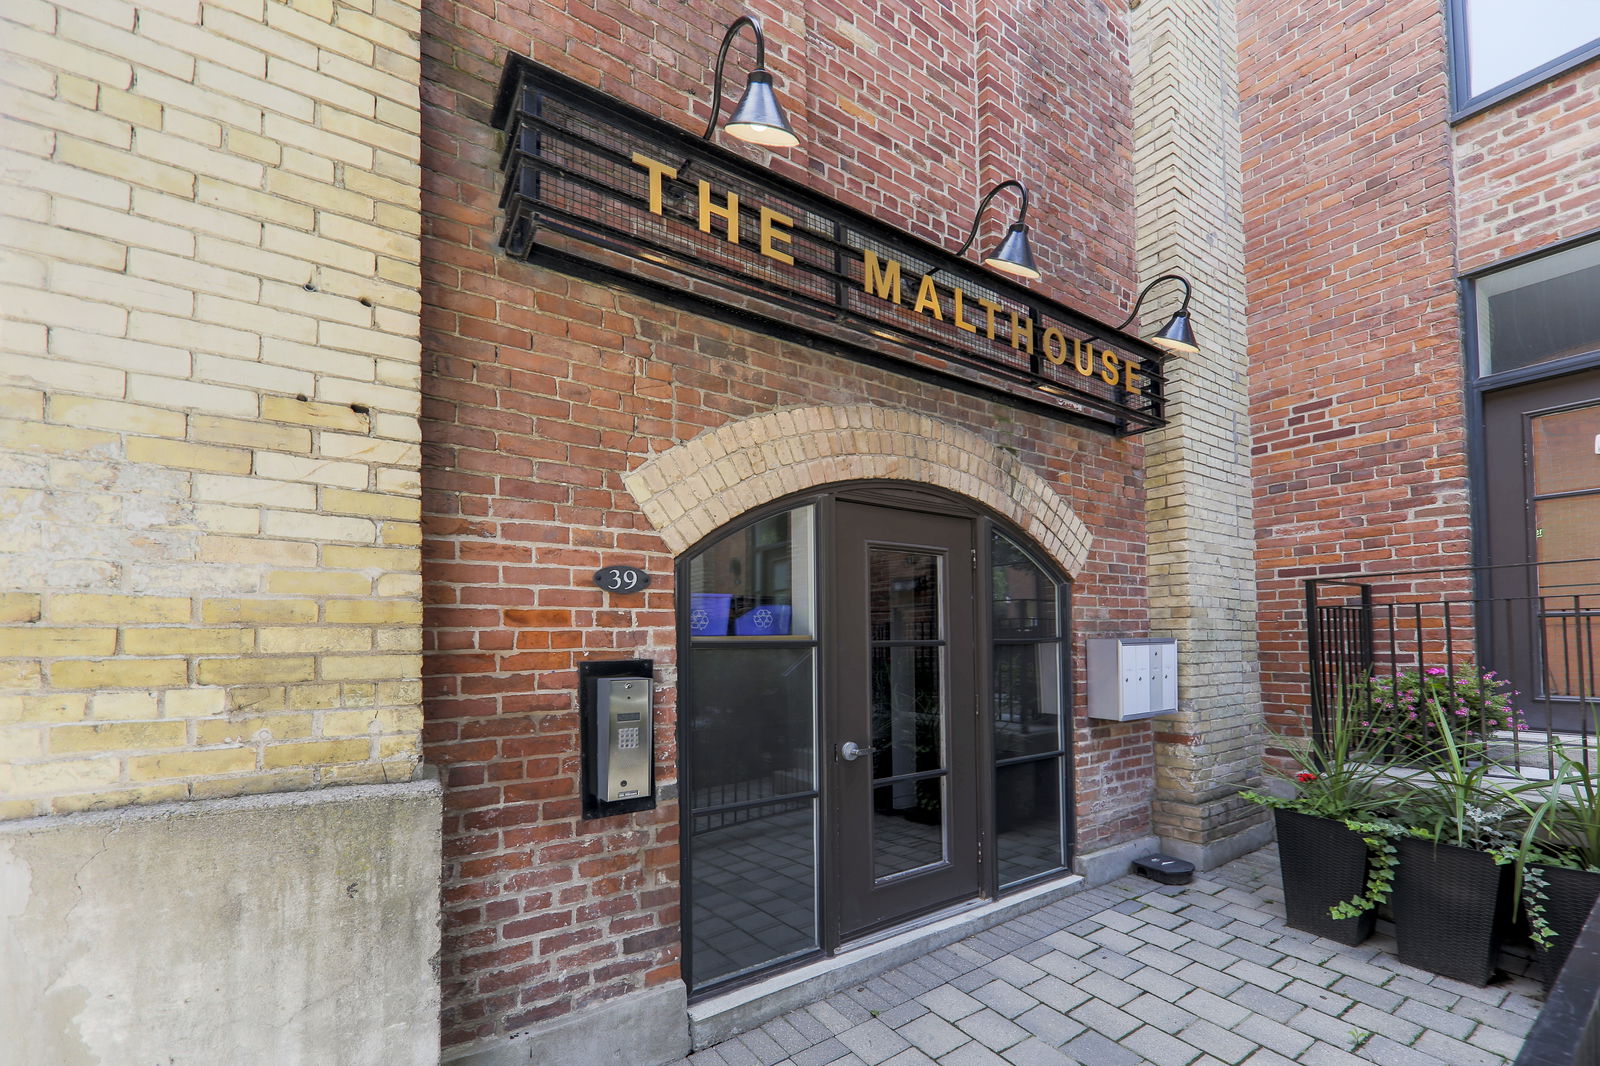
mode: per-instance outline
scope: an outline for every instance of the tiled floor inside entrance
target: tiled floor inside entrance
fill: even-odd
[[[1496,1066],[1514,1059],[1543,999],[1537,982],[1519,976],[1480,989],[1405,966],[1395,958],[1393,939],[1380,936],[1351,949],[1284,926],[1276,852],[1270,847],[1197,877],[1189,886],[1159,886],[1135,876],[1080,893],[935,952],[687,1058],[674,1066],[1090,1066],[1368,1066]]]

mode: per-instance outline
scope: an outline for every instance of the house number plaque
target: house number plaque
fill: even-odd
[[[639,568],[630,566],[608,566],[597,570],[593,576],[594,583],[599,587],[610,592],[625,593],[643,591],[650,583],[649,573]]]

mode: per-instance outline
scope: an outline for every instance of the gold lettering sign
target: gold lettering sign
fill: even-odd
[[[775,243],[791,244],[792,236],[788,231],[788,227],[792,227],[794,220],[789,216],[763,206],[760,210],[760,251],[764,255],[790,265],[794,264],[793,256],[774,247]]]
[[[863,284],[865,291],[873,293],[882,299],[891,300],[896,304],[902,304],[901,279],[901,266],[898,260],[890,259],[885,267],[872,250],[867,248],[864,253],[864,263]]]
[[[711,233],[713,218],[723,219],[726,241],[735,244],[740,243],[740,207],[738,195],[729,191],[724,202],[719,204],[714,199],[709,181],[699,180],[698,185],[698,227],[701,232]],[[791,229],[795,221],[790,216],[764,206],[759,209],[759,251],[765,256],[792,266],[795,261],[792,255],[777,245],[792,245]],[[646,171],[648,177],[647,196],[648,209],[653,214],[664,215],[664,180],[677,179],[678,169],[638,152],[630,155],[632,162]],[[899,263],[893,263],[897,279]]]
[[[983,310],[982,333],[989,341],[999,340],[997,322],[1003,312],[1008,328],[1004,338],[1013,350],[1032,356],[1037,351],[1051,366],[1070,366],[1083,378],[1095,377],[1112,387],[1120,386],[1136,397],[1142,394],[1142,366],[1088,340],[1067,337],[1060,329],[1050,325],[1038,333],[1030,316],[982,296],[969,298]],[[904,307],[903,268],[899,259],[881,257],[870,248],[862,251],[862,290],[880,299]],[[708,181],[698,180],[697,226],[702,233],[713,233],[713,220],[721,220],[724,238],[735,245],[741,242],[739,196],[729,191],[719,203]],[[796,261],[786,247],[792,247],[794,218],[764,206],[758,208],[759,252],[764,256],[792,266]],[[664,181],[678,178],[678,169],[636,151],[631,160],[647,173],[647,207],[652,214],[664,215]],[[932,272],[921,276],[912,311],[946,323],[945,296]],[[976,334],[980,327],[967,317],[969,297],[961,287],[950,284],[947,297],[952,311],[948,322],[956,329]]]

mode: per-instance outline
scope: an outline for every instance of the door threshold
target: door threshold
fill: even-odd
[[[807,963],[762,980],[691,1004],[688,1009],[692,1049],[700,1050],[757,1027],[778,1016],[865,981],[906,962],[1071,895],[1088,887],[1083,876],[1074,874],[1031,887],[997,900],[973,900],[926,915],[901,928],[887,930],[847,943],[832,957]]]

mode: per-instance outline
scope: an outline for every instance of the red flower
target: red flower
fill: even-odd
[[[1301,782],[1309,782],[1317,779],[1317,775],[1307,772],[1302,772],[1297,775],[1297,779]]]

